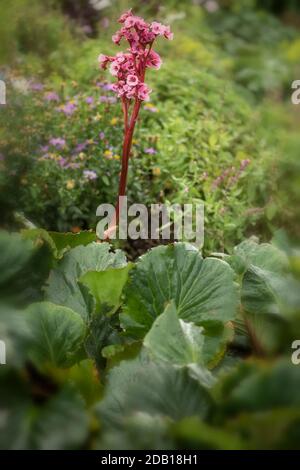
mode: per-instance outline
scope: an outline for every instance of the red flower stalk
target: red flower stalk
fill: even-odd
[[[173,36],[169,26],[165,26],[157,22],[148,23],[140,17],[134,16],[130,10],[120,17],[119,22],[124,26],[111,38],[115,44],[119,45],[123,38],[127,40],[130,46],[127,52],[121,52],[116,54],[116,56],[108,56],[101,54],[98,59],[101,68],[106,69],[109,64],[109,69],[112,75],[116,77],[117,81],[113,86],[113,89],[121,100],[124,118],[124,134],[122,158],[122,165],[119,186],[119,190],[117,203],[115,217],[106,233],[108,239],[109,233],[115,229],[119,222],[120,210],[120,197],[125,196],[126,191],[128,168],[132,140],[142,101],[149,101],[151,90],[145,82],[146,69],[149,68],[159,69],[162,63],[160,56],[152,49],[155,39],[159,36],[163,36],[167,39],[172,40]]]

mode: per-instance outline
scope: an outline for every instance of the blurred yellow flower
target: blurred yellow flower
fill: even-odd
[[[72,180],[68,180],[66,183],[66,187],[68,190],[72,190],[75,186],[75,182],[72,178]]]
[[[117,160],[120,160],[121,156],[120,158],[120,155],[116,155],[113,157]]]
[[[114,125],[113,126],[117,124],[119,119],[117,118],[112,118],[110,122],[112,124],[110,125]]]
[[[98,112],[93,118],[93,120],[97,122],[98,121],[102,119],[102,114],[101,116]]]
[[[154,176],[160,176],[161,174],[161,169],[158,167],[156,167],[152,169],[152,172]]]
[[[80,152],[78,156],[79,158],[79,159],[83,160],[85,157],[85,153],[81,152]]]
[[[113,154],[111,150],[106,150],[104,153],[105,158],[111,159],[113,156]]]

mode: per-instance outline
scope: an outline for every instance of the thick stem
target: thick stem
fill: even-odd
[[[125,196],[126,192],[127,178],[128,172],[128,168],[130,153],[132,142],[133,135],[141,104],[140,100],[136,100],[129,125],[126,129],[123,146],[121,175],[120,178],[118,197],[116,208],[115,225],[118,225],[121,207],[120,206],[120,197]]]
[[[113,220],[111,222],[106,233],[106,239],[109,240],[109,236],[111,232],[115,230],[119,222],[121,209],[120,201],[120,197],[125,196],[126,191],[128,168],[130,153],[134,131],[138,116],[141,104],[140,100],[136,99],[132,113],[132,115],[129,124],[128,121],[128,104],[127,100],[122,100],[122,105],[124,117],[124,136],[122,156],[122,164],[119,185],[118,197],[116,205],[116,209]]]

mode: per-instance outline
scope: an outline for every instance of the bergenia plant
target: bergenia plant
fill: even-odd
[[[129,47],[126,52],[120,52],[113,56],[109,56],[101,54],[98,59],[101,68],[105,69],[109,67],[110,72],[116,79],[116,83],[114,83],[112,88],[121,100],[124,118],[124,133],[122,159],[122,165],[120,177],[118,198],[116,207],[115,216],[110,226],[111,230],[114,230],[118,224],[120,211],[120,198],[126,194],[126,190],[128,166],[133,135],[142,102],[150,99],[151,90],[145,82],[146,68],[160,69],[162,61],[158,53],[153,50],[153,44],[157,37],[162,36],[169,40],[173,40],[173,34],[169,27],[157,22],[147,23],[142,17],[135,16],[130,9],[120,17],[119,22],[123,25],[117,33],[113,35],[112,39],[115,44],[120,45],[122,39],[124,39],[129,43]]]

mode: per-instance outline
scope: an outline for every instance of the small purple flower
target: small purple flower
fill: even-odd
[[[102,140],[104,140],[105,136],[104,132],[100,132],[99,134],[99,138]]]
[[[107,103],[108,101],[108,97],[104,95],[101,95],[99,98],[99,102],[103,103]]]
[[[41,83],[37,82],[31,82],[30,85],[30,89],[34,91],[42,91],[44,87],[45,86]]]
[[[94,98],[92,96],[88,96],[85,100],[86,103],[90,105],[94,103]]]
[[[149,106],[144,106],[144,109],[147,111],[154,113],[158,112],[158,109],[156,107],[152,106],[151,107]]]
[[[59,102],[60,100],[60,99],[57,93],[55,92],[49,92],[45,94],[44,98],[45,100],[50,102],[52,101]]]
[[[251,160],[249,159],[245,159],[241,161],[240,168],[241,171],[245,170],[245,169],[251,162]]]
[[[77,144],[76,149],[75,147],[75,152],[78,153],[82,152],[86,148],[87,144],[86,142],[82,143]]]
[[[107,17],[104,17],[101,21],[101,26],[105,29],[107,29],[109,27],[110,21]]]
[[[144,150],[144,151],[146,154],[153,155],[157,153],[157,151],[153,148],[151,147]]]
[[[63,168],[67,166],[66,165],[67,163],[65,158],[63,157],[61,157],[58,161],[59,165]]]
[[[97,179],[97,175],[95,171],[91,170],[84,170],[83,173],[85,179],[88,180],[93,180]]]
[[[41,146],[40,148],[42,152],[48,152],[49,148],[49,146],[47,145],[43,145],[45,146]]]
[[[110,83],[105,83],[103,84],[102,85],[102,89],[105,91],[114,91],[114,84]]]
[[[60,108],[59,107],[59,111],[63,112],[66,116],[71,116],[75,111],[77,107],[76,103],[70,102],[69,102]]]
[[[65,139],[61,138],[52,138],[49,140],[49,144],[57,148],[63,148],[66,144],[66,143]]]
[[[82,31],[86,34],[88,35],[92,33],[92,29],[90,25],[83,25],[82,27]]]

